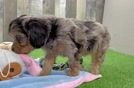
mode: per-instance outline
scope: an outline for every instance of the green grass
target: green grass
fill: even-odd
[[[108,50],[108,52],[106,54],[105,60],[104,64],[103,64],[101,69],[101,73],[103,77],[101,79],[97,80],[94,81],[89,83],[85,83],[80,86],[80,88],[134,88],[134,56],[131,56],[120,53],[110,50]],[[90,66],[90,60],[91,62],[90,58],[89,60],[90,56],[86,56],[82,58],[84,58],[84,66],[85,70],[89,70]],[[43,54],[42,50],[36,50],[30,54],[32,55],[30,56],[33,56],[33,58],[43,57],[44,52]],[[59,56],[56,58],[58,58],[57,62],[59,63],[63,63],[68,58]]]

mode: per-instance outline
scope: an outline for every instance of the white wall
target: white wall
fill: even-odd
[[[103,24],[106,25],[111,33],[112,39],[111,43],[111,47],[116,50],[122,52],[129,54],[134,55],[134,0],[106,0],[105,5],[104,15]]]

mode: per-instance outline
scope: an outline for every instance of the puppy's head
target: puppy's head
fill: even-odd
[[[51,28],[49,22],[47,22],[47,20],[39,18],[32,17],[26,16],[21,16],[17,18],[12,21],[9,26],[9,35],[10,35],[14,38],[14,42],[12,48],[12,50],[16,52],[17,53],[28,53],[34,49],[35,48],[39,48],[43,46],[47,41],[50,31]]]

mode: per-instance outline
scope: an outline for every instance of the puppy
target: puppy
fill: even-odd
[[[80,58],[84,55],[90,54],[92,56],[91,73],[95,74],[99,74],[100,72],[100,67],[104,59],[104,55],[106,51],[109,46],[110,38],[109,32],[107,30],[104,26],[97,22],[91,21],[83,21],[75,19],[64,18],[52,17],[53,16],[35,17],[25,16],[23,15],[13,20],[10,24],[9,29],[9,33],[14,39],[13,48],[12,48],[14,52],[21,53],[27,53],[33,50],[34,49],[40,48],[44,49],[47,53],[44,63],[45,65],[42,72],[41,71],[40,75],[48,75],[50,72],[55,61],[57,55],[63,55],[68,57],[69,59],[69,68],[66,73],[70,76],[75,76],[79,74],[79,71],[81,67],[80,62]]]

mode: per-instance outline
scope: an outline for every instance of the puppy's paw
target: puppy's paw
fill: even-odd
[[[39,75],[40,76],[44,76],[49,75],[49,73],[42,71],[41,71]]]
[[[70,69],[70,67],[67,71],[67,75],[70,76],[78,76],[79,74],[79,70],[74,69]]]
[[[92,69],[90,72],[93,74],[97,75],[100,74],[100,71],[95,69]]]

